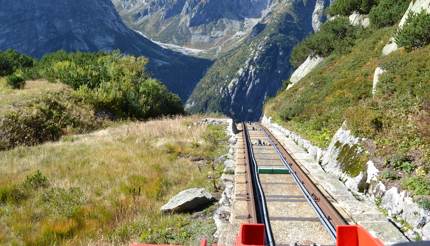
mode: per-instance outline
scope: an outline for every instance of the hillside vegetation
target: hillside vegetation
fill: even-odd
[[[268,97],[274,96],[282,85],[282,80],[286,79],[293,70],[289,62],[289,58],[294,45],[304,38],[312,29],[311,17],[315,6],[315,1],[299,1],[292,3],[285,1],[280,1],[267,17],[254,27],[252,32],[240,46],[217,59],[196,87],[187,103],[186,108],[190,113],[203,112],[220,112],[237,120],[257,120],[261,115],[264,100]]]
[[[141,120],[168,115],[184,113],[180,98],[170,92],[164,85],[150,77],[145,70],[147,60],[143,57],[136,57],[123,55],[117,52],[109,53],[67,53],[62,51],[47,55],[39,60],[34,60],[11,50],[0,52],[0,74],[5,77],[0,80],[0,150],[12,148],[19,145],[32,145],[48,141],[58,140],[60,136],[67,134],[88,132],[116,120],[133,119]],[[26,85],[26,80],[31,80],[30,85]]]
[[[366,142],[367,156],[377,161],[378,169],[383,170],[381,177],[388,186],[397,186],[410,192],[423,207],[430,208],[430,137],[429,133],[430,117],[430,55],[428,14],[422,13],[411,17],[403,30],[399,31],[392,27],[379,28],[380,25],[373,25],[354,38],[350,34],[345,39],[352,39],[351,48],[338,52],[334,51],[325,54],[326,60],[298,83],[288,90],[281,91],[277,96],[266,103],[265,113],[279,123],[296,132],[321,147],[327,147],[332,137],[344,121],[356,136],[370,139]],[[382,56],[382,49],[392,35],[399,39],[404,39],[407,49],[402,49],[387,56]],[[371,9],[363,10],[353,6],[353,11],[376,13],[382,5],[388,2],[395,4],[394,8],[404,8],[402,1],[391,1],[381,0],[372,3]],[[372,94],[372,83],[374,72],[378,65],[386,71],[381,78],[374,96]],[[313,49],[303,49],[303,46],[309,48],[308,42],[317,36],[328,35],[323,33],[317,33],[298,45],[296,49],[318,54],[318,46]],[[402,16],[397,14],[391,16],[395,22],[388,20],[388,24],[397,23]],[[335,12],[341,14],[351,14],[351,9],[344,12]],[[349,2],[341,0],[334,2],[339,4]],[[333,6],[331,11],[336,11],[337,5]],[[363,169],[353,172],[357,175]],[[373,19],[381,19],[386,17],[380,16]],[[334,25],[329,22],[325,26]],[[324,33],[324,26],[320,29]]]
[[[221,125],[216,126],[197,124],[199,117],[191,117],[149,121],[145,123],[127,123],[90,134],[64,137],[60,142],[48,143],[32,147],[21,147],[1,153],[0,164],[0,239],[1,245],[79,245],[96,244],[101,245],[122,244],[127,245],[131,242],[186,244],[194,244],[201,238],[211,239],[215,229],[212,218],[213,206],[199,213],[189,214],[160,214],[159,209],[171,196],[186,188],[197,187],[204,187],[217,195],[219,178],[223,167],[214,159],[226,153],[226,141],[225,126]]]

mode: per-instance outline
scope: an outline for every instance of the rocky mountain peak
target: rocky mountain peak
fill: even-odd
[[[201,49],[219,48],[221,46],[226,46],[226,49],[245,36],[259,20],[265,15],[273,0],[206,0],[202,1],[198,0],[112,0],[112,1],[127,24],[133,28],[140,31],[152,39],[160,42]]]

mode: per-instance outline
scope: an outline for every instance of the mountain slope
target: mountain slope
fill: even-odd
[[[292,48],[312,30],[312,19],[315,7],[322,1],[281,1],[273,7],[273,11],[266,16],[262,21],[255,26],[245,42],[239,47],[218,59],[199,83],[187,103],[186,109],[191,112],[202,112],[211,111],[222,112],[238,120],[257,120],[261,114],[261,110],[264,100],[268,97],[274,96],[282,86],[282,81],[288,78],[292,71],[289,59]]]
[[[180,95],[184,101],[187,98],[195,84],[203,74],[209,62],[205,60],[189,57],[164,49],[125,26],[110,0],[94,0],[90,1],[78,0],[51,1],[47,0],[28,0],[16,1],[0,0],[1,7],[0,12],[0,51],[11,48],[23,53],[36,57],[40,57],[47,53],[62,49],[69,51],[109,51],[118,49],[125,53],[145,56],[150,59],[149,68],[153,75],[165,83],[172,90]]]
[[[334,44],[344,50],[333,49],[324,55],[324,60],[297,83],[268,101],[265,106],[264,115],[288,130],[283,131],[309,152],[326,172],[334,174],[352,191],[359,197],[365,194],[399,226],[406,236],[413,240],[430,240],[430,130],[430,58],[430,20],[430,0],[411,1],[407,12],[402,1],[394,3],[386,0],[375,2],[369,13],[371,26],[348,34],[343,40],[354,40],[342,44],[332,38]],[[298,47],[308,46],[311,52],[319,51],[322,43],[333,37],[325,26],[331,26],[343,17],[340,17],[325,24],[317,35],[313,35]],[[388,53],[384,52],[387,43],[394,42],[396,47]],[[355,9],[344,14],[345,20]],[[395,12],[400,10],[400,15],[386,15]],[[339,0],[337,4],[346,2]]]
[[[168,43],[205,50],[213,48],[215,52],[223,50],[233,45],[244,37],[265,13],[270,6],[271,0],[209,0],[205,1],[187,0],[173,0],[169,1],[161,0],[112,0],[121,15],[131,28],[141,31],[153,39],[164,43]]]

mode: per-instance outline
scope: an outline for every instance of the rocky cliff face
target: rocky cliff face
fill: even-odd
[[[255,25],[251,33],[241,46],[218,59],[198,85],[186,105],[187,110],[194,112],[211,111],[222,112],[238,120],[256,120],[260,117],[264,100],[269,97],[274,96],[282,86],[282,81],[288,79],[293,70],[289,62],[290,53],[295,44],[302,39],[309,33],[313,31],[313,27],[318,27],[315,15],[320,12],[314,10],[321,5],[321,1],[312,0],[310,1],[281,1],[272,7],[272,11],[261,21]],[[323,3],[328,5],[328,0]]]
[[[232,46],[244,37],[252,28],[265,14],[271,4],[272,0],[208,0],[204,1],[194,0],[112,0],[121,15],[128,24],[132,28],[140,31],[149,37],[157,41],[200,49],[212,49],[212,52],[216,53]]]
[[[47,53],[59,50],[76,51],[109,51],[118,49],[125,53],[150,57],[149,69],[155,77],[166,83],[169,88],[181,96],[185,100],[191,92],[195,85],[206,69],[208,62],[204,60],[189,57],[164,49],[125,26],[110,0],[64,0],[60,1],[40,0],[26,0],[14,1],[0,0],[0,50],[11,48],[23,53],[36,57],[40,57]]]

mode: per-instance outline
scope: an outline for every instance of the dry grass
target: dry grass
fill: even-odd
[[[9,88],[6,84],[5,78],[0,78],[0,116],[4,112],[10,109],[19,104],[23,104],[27,101],[42,96],[48,92],[56,92],[61,90],[67,87],[67,86],[61,83],[51,83],[45,80],[40,80],[26,81],[26,84],[24,88],[19,90]]]
[[[146,241],[173,243],[185,243],[195,239],[197,234],[210,234],[214,228],[211,219],[191,219],[190,215],[162,215],[158,212],[159,208],[171,196],[181,190],[191,187],[205,187],[213,191],[212,182],[207,178],[211,173],[211,156],[219,156],[225,152],[225,135],[222,127],[210,127],[194,124],[200,117],[193,117],[157,120],[144,123],[129,123],[85,135],[64,137],[60,142],[46,144],[34,147],[22,147],[0,153],[0,243],[34,244],[60,244],[69,245],[92,244],[124,244],[142,239]],[[48,187],[38,188],[28,188],[29,177],[35,174],[39,170],[49,181]],[[15,189],[23,189],[23,196],[15,200],[6,195]],[[203,157],[205,161],[197,163],[190,160],[194,157]],[[207,141],[216,138],[215,142]],[[5,198],[2,204],[2,193]],[[206,227],[207,231],[199,231]]]

